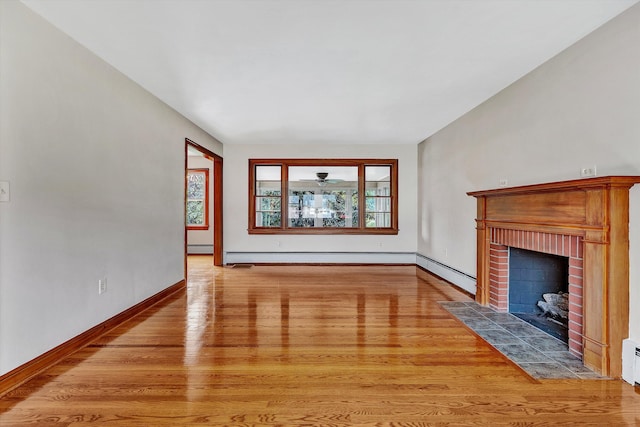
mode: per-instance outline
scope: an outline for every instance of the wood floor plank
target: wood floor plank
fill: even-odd
[[[196,426],[207,425],[260,426],[640,426],[640,394],[625,382],[606,380],[534,380],[459,322],[439,305],[440,301],[470,301],[469,297],[440,280],[410,266],[328,266],[257,266],[241,269],[213,268],[209,257],[190,257],[187,291],[166,300],[127,322],[0,399],[0,425],[5,426]]]

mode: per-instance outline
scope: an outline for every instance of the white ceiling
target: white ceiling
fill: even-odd
[[[22,0],[25,4],[224,143],[356,143],[417,144],[638,1],[633,0],[211,0]]]

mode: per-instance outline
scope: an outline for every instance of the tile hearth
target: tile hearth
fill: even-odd
[[[475,302],[439,302],[443,307],[491,345],[533,377],[537,379],[605,379],[583,365],[581,360],[569,352],[567,344],[551,336],[511,314],[497,312],[491,308],[482,306]]]

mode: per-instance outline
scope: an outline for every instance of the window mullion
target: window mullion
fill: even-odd
[[[255,168],[256,170],[256,165],[249,159],[249,175],[250,195],[248,211],[249,213],[249,220],[248,229],[250,230],[256,227],[257,217],[256,209],[257,203],[257,186]]]
[[[365,212],[366,208],[365,185],[365,165],[361,163],[358,166],[358,229],[365,229]]]
[[[280,203],[281,211],[281,229],[288,229],[288,218],[289,214],[288,210],[288,167],[289,167],[287,163],[281,163],[281,199]]]

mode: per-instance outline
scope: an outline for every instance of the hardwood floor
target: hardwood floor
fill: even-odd
[[[627,383],[609,380],[533,380],[441,308],[438,301],[471,299],[437,279],[410,267],[333,267],[257,266],[250,268],[214,268],[210,257],[190,257],[187,293],[172,297],[118,328],[0,400],[0,426],[172,426],[195,425],[266,426],[507,426],[609,426],[640,425],[640,395]]]

